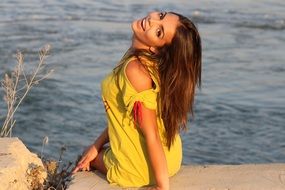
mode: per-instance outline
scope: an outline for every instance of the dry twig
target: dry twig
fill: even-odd
[[[6,73],[3,80],[1,81],[2,87],[4,90],[5,95],[4,96],[4,100],[7,105],[7,114],[1,129],[0,137],[7,137],[12,135],[12,130],[16,122],[14,115],[18,108],[25,98],[34,85],[38,84],[41,81],[47,78],[54,70],[49,70],[45,73],[44,70],[46,64],[45,60],[50,50],[50,45],[46,45],[40,50],[39,55],[39,62],[34,71],[29,75],[26,72],[24,68],[24,57],[22,53],[18,52],[16,56],[18,64],[16,66],[13,71],[10,75]],[[24,81],[24,85],[22,87],[20,84],[21,81]],[[30,75],[32,77],[26,77]]]

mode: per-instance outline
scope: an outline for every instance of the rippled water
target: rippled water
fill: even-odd
[[[266,1],[234,0],[191,1],[179,0],[174,2],[169,0],[145,1],[124,0],[119,2],[112,0],[80,0],[43,1],[29,0],[1,0],[0,7],[0,74],[10,71],[15,64],[15,53],[18,49],[24,52],[27,65],[36,62],[38,49],[47,43],[52,44],[52,52],[48,59],[49,68],[55,68],[55,73],[32,91],[16,115],[17,123],[13,135],[22,139],[31,150],[40,153],[43,136],[49,136],[49,144],[44,151],[46,155],[57,157],[61,145],[67,145],[66,159],[73,161],[83,148],[95,139],[106,125],[105,115],[100,94],[100,82],[106,73],[111,71],[130,44],[131,32],[130,23],[133,19],[141,17],[151,10],[163,10],[179,12],[193,19],[198,25],[203,41],[203,85],[196,98],[195,110],[195,119],[190,122],[189,130],[182,135],[184,147],[184,163],[238,163],[285,162],[285,31],[285,2],[281,0]],[[0,102],[1,116],[5,115],[4,103]]]

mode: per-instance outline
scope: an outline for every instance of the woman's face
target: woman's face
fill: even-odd
[[[169,13],[163,12],[151,12],[145,17],[141,19],[133,21],[132,26],[133,34],[134,32],[133,38],[133,42],[132,46],[135,48],[140,49],[148,49],[151,47],[153,48],[160,47],[166,44],[170,43],[174,35],[179,22],[179,18],[177,15]]]

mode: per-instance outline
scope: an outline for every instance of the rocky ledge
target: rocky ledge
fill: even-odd
[[[243,165],[191,165],[183,166],[177,175],[176,175],[170,179],[170,189],[175,190],[259,190],[285,190],[285,164],[245,164]],[[39,172],[38,168],[42,168],[42,162],[35,154],[31,153],[21,141],[17,138],[0,138],[0,190],[25,190],[32,189],[32,186],[43,181],[46,173]],[[110,185],[106,180],[105,177],[96,172],[78,172],[71,178],[73,178],[67,190],[119,190],[123,188]],[[142,190],[145,188],[126,188],[129,189],[138,189]]]
[[[285,190],[285,164],[248,164],[244,165],[195,165],[183,166],[177,175],[176,175],[170,179],[170,189],[173,190]],[[74,175],[74,178],[69,187],[68,190],[108,190],[120,190],[123,188],[109,185],[104,176],[101,175],[97,172],[79,172]],[[135,189],[143,190],[145,188],[127,188],[128,190]]]
[[[42,183],[46,174],[43,170],[43,165],[41,159],[38,158],[36,154],[31,153],[22,142],[17,138],[0,138],[0,190],[29,190],[33,187],[38,183]]]

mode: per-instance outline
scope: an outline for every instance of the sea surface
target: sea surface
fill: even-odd
[[[130,45],[132,33],[130,24],[134,19],[143,17],[152,10],[175,11],[192,19],[197,25],[201,34],[203,49],[203,61],[202,88],[197,92],[195,107],[195,117],[191,119],[187,131],[182,133],[184,152],[183,164],[225,164],[285,162],[285,1],[281,0],[192,0],[147,0],[143,1],[133,0],[37,0],[0,0],[0,76],[11,71],[16,64],[16,51],[24,52],[26,68],[31,70],[38,61],[38,50],[46,44],[50,44],[52,49],[47,61],[47,68],[56,70],[52,76],[35,87],[24,101],[15,116],[17,121],[12,134],[22,139],[29,149],[39,154],[41,153],[43,137],[48,136],[49,142],[44,149],[43,156],[57,158],[63,145],[67,149],[63,156],[66,160],[75,161],[77,157],[102,131],[106,125],[105,112],[101,100],[100,83],[104,76],[111,71]],[[3,121],[7,109],[2,98],[4,94],[1,89],[0,115]]]

